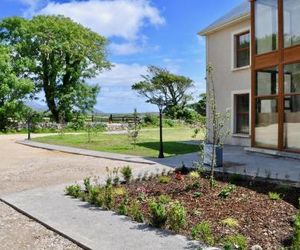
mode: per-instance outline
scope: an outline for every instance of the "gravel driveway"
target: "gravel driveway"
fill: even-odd
[[[26,139],[26,135],[0,135],[0,197],[5,194],[12,193],[35,188],[61,184],[81,180],[85,177],[90,176],[97,176],[105,174],[105,167],[121,167],[127,164],[123,162],[62,153],[33,148],[14,143],[18,140]],[[48,230],[44,227],[22,215],[6,205],[0,202],[0,243],[1,249],[79,249],[76,245]],[[129,163],[134,170],[143,169],[149,167],[141,164]]]

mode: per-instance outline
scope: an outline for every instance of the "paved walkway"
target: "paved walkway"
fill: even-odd
[[[149,227],[144,224],[135,223],[123,216],[120,216],[108,211],[104,211],[91,206],[84,202],[68,197],[63,194],[64,186],[59,186],[32,190],[4,196],[1,198],[22,210],[56,230],[62,232],[67,236],[75,239],[82,244],[91,249],[95,249],[116,250],[120,249],[129,250],[167,250],[198,249],[201,245],[197,242],[188,240],[182,236],[169,234],[165,231]]]

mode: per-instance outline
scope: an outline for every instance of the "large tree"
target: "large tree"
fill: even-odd
[[[13,125],[24,118],[28,108],[22,102],[27,98],[34,88],[34,84],[27,78],[23,76],[19,76],[15,73],[17,65],[11,60],[11,53],[8,47],[0,46],[0,131],[4,131],[8,129],[12,125]]]
[[[99,85],[91,86],[86,83],[86,80],[95,76],[104,69],[109,69],[111,65],[106,58],[106,51],[105,49],[107,42],[105,38],[75,22],[68,18],[61,16],[36,16],[30,20],[19,17],[15,17],[3,19],[0,23],[0,43],[14,47],[13,58],[18,64],[27,65],[20,68],[20,74],[30,77],[35,82],[35,93],[39,92],[43,89],[45,96],[45,100],[54,119],[58,122],[62,119],[68,121],[72,118],[74,113],[91,111],[96,103],[96,97],[99,91]]]
[[[142,76],[143,80],[132,85],[132,89],[136,91],[140,95],[146,97],[148,103],[157,104],[157,100],[163,99],[164,105],[166,106],[165,113],[172,118],[181,118],[176,115],[179,110],[183,110],[186,106],[189,100],[193,99],[192,98],[191,94],[188,92],[193,85],[193,81],[190,79],[184,76],[174,74],[165,69],[162,69],[155,66],[148,66],[148,74]]]

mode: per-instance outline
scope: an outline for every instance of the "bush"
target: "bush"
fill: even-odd
[[[192,235],[193,239],[200,240],[201,240],[206,244],[210,246],[213,246],[214,244],[214,238],[212,232],[211,226],[209,222],[205,221],[204,221],[192,228]]]
[[[67,195],[71,196],[75,198],[79,198],[81,192],[81,188],[80,185],[76,184],[77,185],[71,185],[66,187],[65,191],[66,195]]]
[[[159,182],[162,184],[168,184],[170,182],[171,178],[167,176],[160,176],[159,178]]]
[[[175,201],[170,204],[170,207],[168,213],[168,223],[171,229],[175,231],[176,232],[178,232],[180,228],[184,227],[186,223],[186,212],[184,207],[179,201]]]
[[[269,192],[268,195],[269,199],[274,201],[281,200],[281,195],[275,192]]]
[[[128,213],[127,204],[128,206],[128,200],[127,195],[119,206],[118,209],[118,211],[117,209],[119,215],[127,215]]]
[[[112,186],[106,186],[105,189],[104,195],[103,206],[105,209],[110,210],[112,208],[114,200],[113,191],[113,190]]]
[[[234,191],[236,187],[234,186],[236,185],[230,184],[229,184],[224,187],[223,188],[219,194],[218,196],[221,198],[225,199],[226,198]]]
[[[92,186],[90,181],[90,177],[88,177],[84,179],[84,183],[85,189],[88,193],[89,191]]]
[[[176,121],[175,121],[171,119],[164,119],[163,122],[163,126],[168,127],[175,127],[176,125]]]
[[[129,213],[130,215],[133,219],[134,220],[138,222],[142,222],[141,223],[144,221],[144,217],[141,211],[141,209],[140,202],[138,200],[134,200],[134,202],[133,200],[129,209]]]
[[[148,205],[150,213],[150,224],[156,227],[159,227],[164,226],[167,220],[167,213],[166,204],[160,201],[157,202],[155,199],[149,201]]]
[[[295,218],[294,223],[293,242],[292,240],[292,249],[295,250],[299,249],[300,243],[300,210],[298,210],[298,211]],[[300,198],[299,200],[299,206],[300,204]]]
[[[150,113],[146,114],[143,118],[143,123],[146,125],[158,126],[159,122],[158,116],[153,114],[148,114]]]
[[[240,234],[235,234],[237,235],[230,235],[225,237],[222,242],[225,250],[237,249],[242,250],[246,250],[248,245],[246,237]]]
[[[124,180],[127,182],[125,183],[129,183],[132,177],[132,170],[130,166],[126,166],[121,169],[121,175],[122,173]]]
[[[198,172],[194,171],[193,171],[189,173],[189,177],[194,180],[197,179],[201,178],[200,177],[200,174]]]

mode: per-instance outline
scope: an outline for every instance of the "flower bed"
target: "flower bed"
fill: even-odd
[[[292,188],[263,183],[247,182],[232,178],[231,182],[235,182],[235,186],[227,180],[217,180],[214,188],[210,187],[209,180],[195,172],[185,175],[178,173],[167,174],[163,172],[161,176],[143,176],[134,181],[130,181],[127,175],[127,183],[120,184],[117,176],[108,176],[107,186],[91,185],[90,179],[85,179],[85,188],[75,185],[66,188],[66,193],[106,209],[113,210],[120,214],[129,216],[139,222],[145,222],[157,227],[165,228],[170,230],[204,242],[209,245],[217,245],[229,249],[233,249],[237,246],[241,249],[246,249],[254,245],[259,245],[264,249],[275,249],[292,244],[293,234],[293,222],[297,211],[296,206],[299,195],[299,190]],[[115,175],[119,171],[114,171]]]

